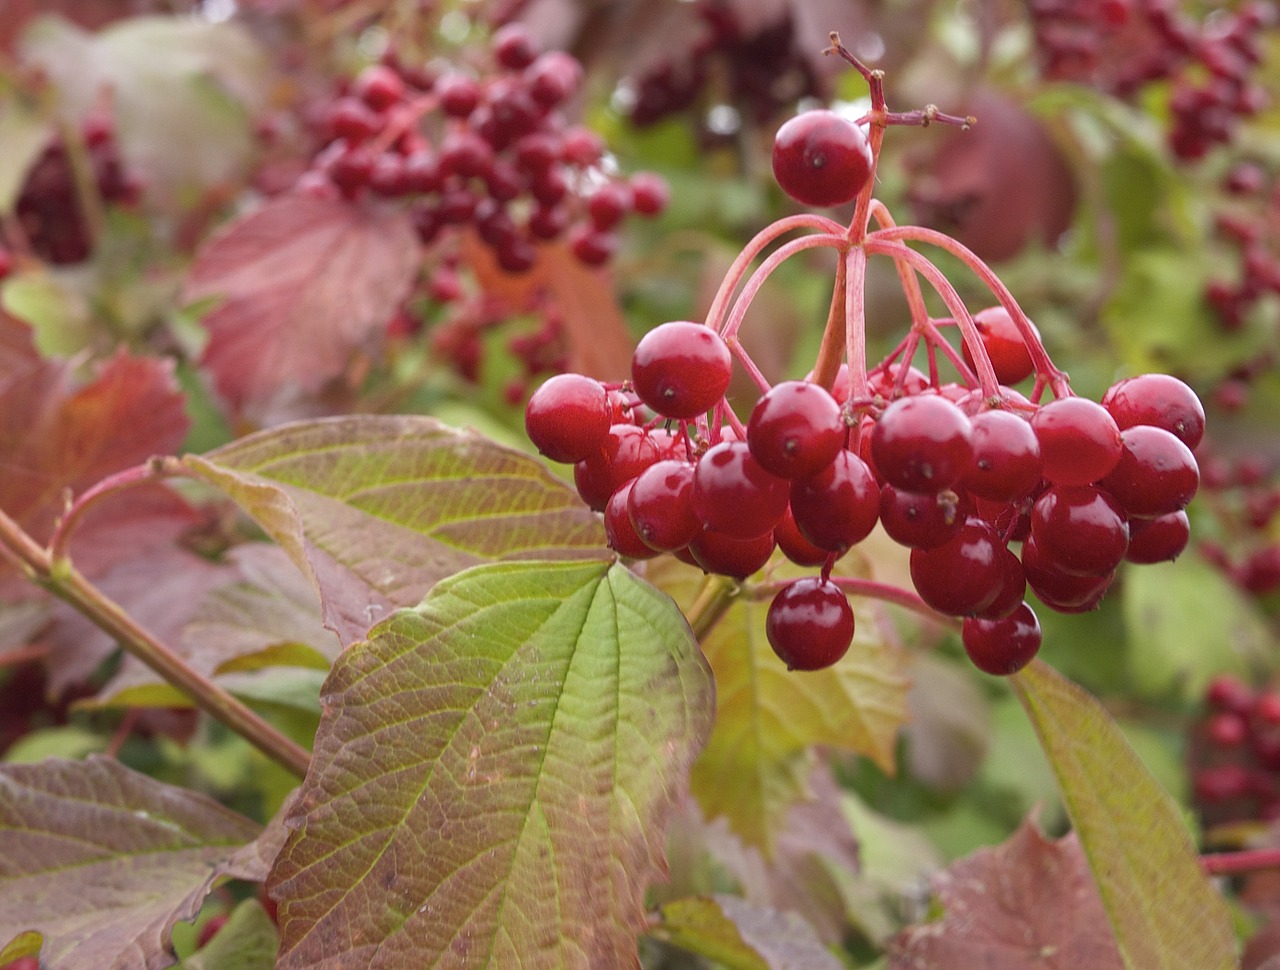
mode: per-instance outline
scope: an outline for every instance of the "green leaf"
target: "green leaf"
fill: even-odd
[[[94,327],[92,312],[87,300],[66,279],[44,271],[33,271],[19,274],[7,280],[0,296],[0,307],[30,326],[40,353],[47,357],[66,357],[77,353],[89,344]]]
[[[1097,700],[1038,660],[1011,679],[1056,774],[1069,813],[1091,867],[1125,964],[1132,970],[1227,970],[1236,966],[1235,935],[1227,906],[1199,866],[1199,859],[1177,804],[1159,785]]]
[[[811,746],[821,744],[867,756],[886,772],[893,772],[896,736],[907,717],[907,679],[902,675],[902,655],[881,639],[869,605],[855,603],[855,613],[860,619],[849,653],[832,668],[811,672],[788,671],[769,645],[764,626],[768,600],[738,599],[704,639],[703,647],[716,676],[717,714],[712,738],[695,765],[692,778],[693,790],[708,817],[726,815],[733,830],[746,842],[771,853],[776,832],[790,804],[807,796]]]
[[[218,486],[255,518],[313,581],[321,594],[326,623],[346,644],[360,638],[379,619],[394,608],[416,604],[435,582],[478,563],[506,559],[573,559],[606,557],[602,523],[581,501],[574,490],[530,456],[426,417],[355,416],[296,423],[250,436],[203,456],[185,458],[192,471]]]
[[[206,946],[183,963],[183,970],[270,970],[274,967],[279,941],[276,926],[261,904],[252,898],[244,901],[232,911],[226,923]]]
[[[235,854],[258,835],[259,826],[198,793],[162,784],[108,759],[92,757],[86,761],[48,760],[36,765],[0,765],[0,913],[0,942],[35,931],[43,937],[42,964],[62,970],[156,970],[170,965],[169,936],[174,923],[193,919],[218,875],[238,871]]]
[[[1267,623],[1255,607],[1218,569],[1198,556],[1188,555],[1175,562],[1133,569],[1126,572],[1122,603],[1128,643],[1127,666],[1131,687],[1149,698],[1177,691],[1184,700],[1198,702],[1210,678],[1227,670],[1246,675],[1252,668],[1273,666],[1276,655],[1275,642]]]
[[[841,970],[843,965],[821,942],[811,926],[795,913],[781,911],[753,903],[738,897],[719,894],[676,900],[661,907],[657,935],[679,947],[716,961],[730,970]]]
[[[621,566],[598,562],[532,562],[481,565],[437,584],[418,608],[397,613],[341,655],[324,689],[325,707],[312,764],[289,822],[291,834],[268,886],[280,905],[283,968],[338,968],[502,967],[511,970],[584,970],[591,967],[639,967],[634,936],[645,928],[642,894],[647,883],[664,874],[663,833],[667,814],[686,786],[688,767],[711,727],[713,683],[688,626],[671,600]]]

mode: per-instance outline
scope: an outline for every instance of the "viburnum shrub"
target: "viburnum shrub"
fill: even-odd
[[[811,206],[857,203],[847,226],[817,214],[785,217],[763,230],[742,251],[722,283],[704,322],[666,322],[647,333],[634,351],[631,380],[607,385],[577,375],[554,378],[533,394],[525,414],[529,436],[548,458],[571,463],[581,497],[605,513],[611,547],[628,558],[645,559],[670,551],[712,572],[742,580],[766,563],[775,545],[800,565],[820,568],[818,576],[781,583],[769,612],[768,640],[790,668],[812,671],[840,661],[854,638],[853,616],[836,603],[841,591],[882,598],[963,619],[962,642],[976,666],[991,674],[1013,674],[1034,659],[1041,642],[1040,624],[1024,597],[1028,588],[1050,609],[1074,614],[1096,608],[1122,562],[1150,563],[1174,559],[1187,544],[1186,507],[1200,484],[1194,450],[1204,431],[1204,412],[1194,391],[1175,377],[1153,373],[1121,380],[1097,403],[1073,394],[1067,374],[1053,364],[1034,325],[990,267],[957,241],[935,230],[899,225],[873,194],[879,149],[887,126],[974,123],[930,108],[900,114],[886,110],[881,79],[837,42],[832,47],[870,81],[871,110],[857,119],[826,110],[803,111],[779,128],[772,155],[774,175],[788,196]],[[763,284],[786,259],[818,247],[838,255],[835,295],[809,378],[771,385],[739,340],[748,309]],[[911,314],[910,331],[882,361],[867,360],[865,295],[868,260],[875,255],[894,261]],[[880,522],[891,537],[910,549],[911,593],[838,573],[837,562]],[[993,305],[972,310],[935,263],[907,243],[923,243],[955,256],[988,288]],[[745,424],[727,398],[734,361],[751,377],[761,393]],[[651,500],[651,467],[682,487]],[[944,317],[929,313],[921,280],[942,300]],[[778,245],[748,277],[752,262],[797,229],[806,233]],[[616,420],[606,420],[610,395],[624,404]],[[1031,376],[1035,380],[1026,395],[1010,386]],[[923,350],[927,374],[910,366]]]

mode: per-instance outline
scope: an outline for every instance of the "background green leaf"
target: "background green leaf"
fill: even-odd
[[[1038,660],[1013,677],[1014,686],[1036,729],[1060,785],[1066,806],[1095,878],[1125,964],[1131,970],[1227,970],[1236,966],[1234,929],[1226,904],[1200,867],[1197,852],[1176,804],[1150,773],[1097,700]]]

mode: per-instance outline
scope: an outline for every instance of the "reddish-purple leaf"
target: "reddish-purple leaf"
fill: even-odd
[[[50,760],[35,765],[0,765],[0,938],[0,946],[31,930],[44,936],[41,965],[66,970],[159,970],[174,963],[168,939],[175,923],[193,918],[212,885],[225,872],[246,872],[258,868],[244,849],[261,831],[258,825],[201,794],[165,785],[109,759],[94,756],[85,762]]]
[[[212,299],[216,307],[203,318],[210,337],[201,362],[212,374],[219,392],[237,409],[264,405],[281,398],[314,392],[344,371],[356,349],[371,343],[409,291],[422,254],[407,216],[398,209],[299,195],[279,196],[227,226],[200,250],[185,283],[184,298],[189,302]]]
[[[888,970],[1025,970],[1034,966],[1038,970],[1123,970],[1123,963],[1078,840],[1073,833],[1057,841],[1047,839],[1028,819],[1008,841],[995,848],[979,850],[935,877],[935,888],[946,912],[940,921],[908,928],[890,944]]]

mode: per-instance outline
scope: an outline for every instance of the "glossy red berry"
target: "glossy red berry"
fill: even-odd
[[[1058,612],[1071,613],[1087,611],[1096,607],[1112,582],[1114,574],[1099,576],[1075,575],[1064,572],[1053,562],[1040,553],[1033,536],[1028,536],[1022,545],[1021,560],[1027,584],[1045,605]]]
[[[994,602],[1005,585],[1005,565],[1000,554],[1005,550],[993,528],[980,518],[970,517],[952,539],[940,546],[929,550],[913,549],[910,558],[910,575],[917,591],[928,606],[944,615],[969,616],[980,613]]]
[[[1129,543],[1128,522],[1121,507],[1106,491],[1088,486],[1066,487],[1054,486],[1036,500],[1031,512],[1031,534],[1040,553],[1060,571],[1075,575],[1101,576],[1112,572],[1123,559]]]
[[[632,176],[630,180],[633,204],[636,212],[645,216],[657,215],[665,209],[670,199],[670,190],[665,180],[655,173],[641,172]]]
[[[633,353],[632,372],[634,387],[641,400],[662,416],[677,419],[689,419],[705,413],[720,401],[728,387],[732,372],[732,356],[723,339],[711,328],[692,322],[677,321],[660,325],[643,336]]]
[[[753,455],[766,470],[777,476],[789,479],[803,478],[817,473],[832,462],[845,444],[846,430],[839,405],[830,394],[818,385],[803,381],[786,381],[774,386],[762,396],[754,408],[747,427],[747,439]]]
[[[1246,719],[1240,715],[1233,712],[1223,712],[1213,715],[1207,722],[1204,729],[1206,738],[1213,746],[1222,749],[1237,748],[1247,740],[1249,731]]]
[[[612,416],[606,389],[596,380],[577,374],[560,374],[548,379],[531,397],[526,407],[525,426],[529,438],[542,454],[555,462],[575,463],[600,450],[609,432]]]
[[[999,383],[1003,385],[1013,385],[1030,376],[1034,369],[1030,354],[1021,333],[1007,310],[1002,306],[988,307],[974,315],[974,321]],[[971,368],[975,365],[968,342],[963,342],[962,349],[964,358]]]
[[[873,474],[864,461],[850,451],[841,450],[832,462],[815,475],[792,482],[790,488],[790,507],[799,531],[808,541],[821,548],[842,553],[866,537],[873,530],[879,515],[879,490]]]
[[[965,620],[962,627],[962,641],[967,655],[973,664],[981,670],[995,676],[1005,676],[1013,674],[1025,667],[1037,654],[1043,640],[1038,618],[1030,606],[1023,601],[1006,617],[994,620],[971,618]]]
[[[634,480],[629,494],[628,511],[633,525],[640,538],[651,548],[662,551],[673,551],[685,546],[695,538],[702,528],[702,524],[695,514],[693,504],[693,482],[694,466],[686,461],[669,459],[660,461],[646,469]]]
[[[661,458],[657,443],[642,429],[634,425],[616,424],[611,426],[600,449],[574,465],[574,482],[580,496],[595,511],[603,511],[614,492]]]
[[[1195,457],[1187,445],[1172,433],[1161,428],[1139,424],[1122,432],[1123,451],[1117,466],[1098,484],[1115,498],[1129,515],[1151,517],[1173,513],[1184,508],[1195,494],[1199,485],[1199,472]]]
[[[1242,716],[1247,716],[1251,713],[1256,697],[1254,690],[1237,677],[1227,674],[1222,674],[1213,678],[1206,687],[1205,701],[1213,709],[1233,712]]]
[[[773,536],[771,532],[748,539],[740,539],[711,530],[703,530],[687,547],[694,561],[707,572],[742,580],[762,569],[771,557],[774,547]]]
[[[1122,450],[1120,430],[1109,412],[1100,405],[1087,399],[1073,396],[1055,400],[1040,408],[1032,417],[1031,424],[1040,444],[1044,478],[1055,484],[1071,486],[1089,485],[1104,478],[1119,461]]]
[[[491,45],[495,59],[499,65],[509,70],[520,70],[532,64],[539,53],[537,45],[527,28],[522,24],[514,22],[503,26],[493,36]]]
[[[1190,538],[1189,519],[1185,511],[1179,511],[1151,519],[1130,519],[1130,543],[1125,555],[1125,560],[1137,564],[1150,564],[1175,560],[1185,549]]]
[[[844,656],[852,642],[855,630],[854,616],[845,593],[835,584],[817,577],[807,577],[791,582],[776,594],[767,612],[766,631],[769,642],[780,659],[792,670],[818,670],[831,666]]]
[[[971,417],[973,460],[961,480],[961,485],[978,497],[994,501],[1009,502],[1029,495],[1041,481],[1043,464],[1038,440],[1028,421],[1010,411],[988,410]]]
[[[746,442],[726,441],[711,448],[696,463],[693,481],[693,507],[699,519],[707,528],[737,539],[753,538],[772,531],[781,519],[787,507],[790,489],[786,481],[765,471],[752,456]]]
[[[815,109],[793,117],[778,130],[772,152],[773,171],[780,186],[790,197],[803,204],[822,207],[839,205],[854,200],[870,179],[873,166],[872,154],[865,132],[852,121],[831,111]]]
[[[377,64],[365,68],[355,79],[352,86],[352,93],[376,111],[382,111],[399,101],[404,96],[404,82],[398,73],[385,65]]]
[[[966,520],[968,503],[955,491],[945,490],[936,494],[923,494],[896,489],[886,484],[880,491],[879,516],[885,532],[899,544],[915,549],[935,548],[947,542],[956,535]]]
[[[623,556],[635,559],[647,559],[658,555],[658,551],[643,541],[630,518],[628,507],[630,497],[636,480],[633,479],[617,490],[607,502],[604,512],[604,524],[608,546]]]
[[[1191,449],[1195,449],[1203,438],[1205,419],[1203,407],[1195,392],[1183,382],[1169,375],[1154,373],[1125,379],[1112,386],[1103,397],[1102,404],[1112,415],[1121,431],[1139,425],[1149,425],[1162,428],[1176,436]]]
[[[876,423],[871,436],[871,452],[878,475],[896,488],[919,493],[936,493],[953,485],[968,471],[973,455],[971,423],[957,406],[938,395],[905,397],[889,405]]]
[[[777,546],[790,561],[798,565],[812,567],[824,565],[832,553],[813,544],[800,532],[790,508],[788,509],[774,531],[774,538]]]

